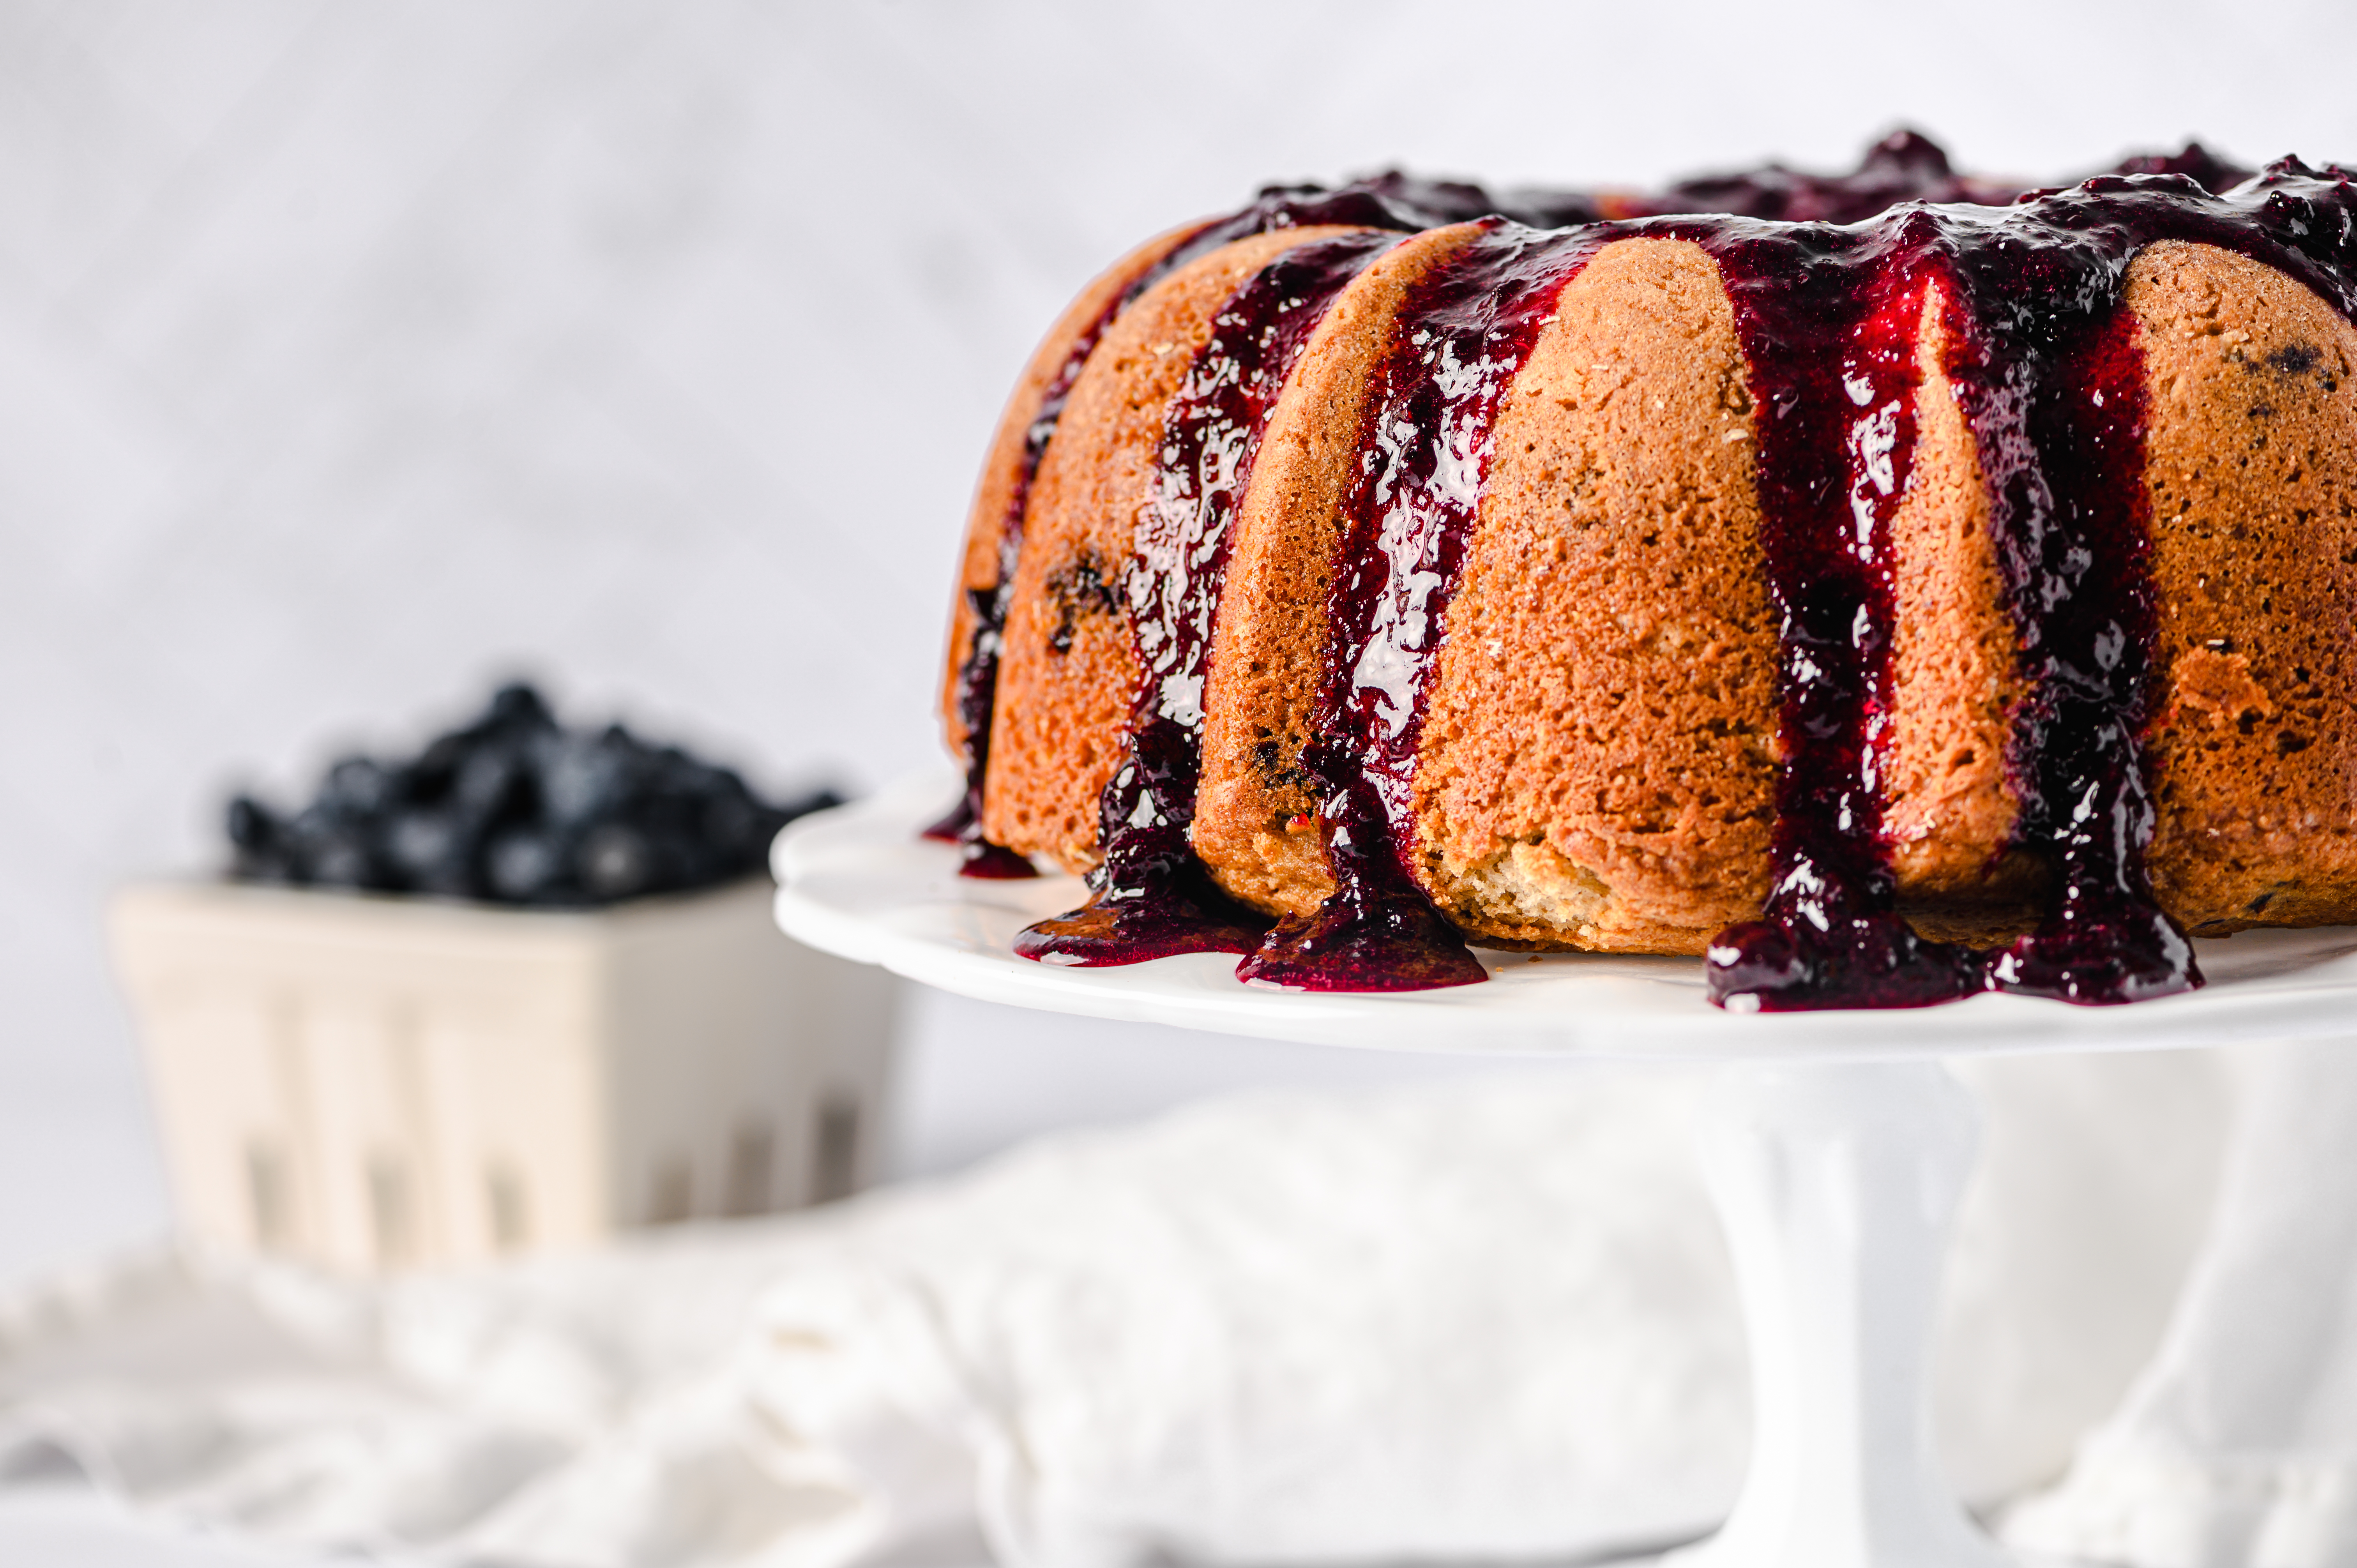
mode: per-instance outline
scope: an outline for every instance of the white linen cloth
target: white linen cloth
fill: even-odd
[[[2136,1568],[2347,1568],[2357,1562],[2357,1049],[2336,1043],[2274,1048],[2256,1057],[2210,1240],[2201,1251],[2160,1350],[2115,1415],[2089,1437],[2065,1484],[2013,1509],[2005,1534],[2023,1548]]]
[[[1272,1095],[1195,1109],[1137,1130],[1047,1140],[968,1176],[798,1219],[681,1232],[602,1253],[371,1285],[278,1268],[174,1258],[50,1285],[0,1306],[0,1474],[69,1457],[136,1505],[286,1540],[499,1565],[902,1564],[990,1552],[1007,1564],[1099,1568],[1170,1558],[1267,1563],[1586,1554],[1697,1534],[1724,1513],[1742,1472],[1748,1434],[1742,1337],[1720,1240],[1687,1148],[1693,1079],[1621,1072],[1511,1079],[1344,1100]],[[2035,1060],[1975,1068],[1990,1125],[1947,1282],[1941,1364],[1943,1446],[1964,1489],[1986,1500],[2053,1476],[2153,1348],[2196,1239],[2222,1132],[2220,1071],[2205,1058]]]

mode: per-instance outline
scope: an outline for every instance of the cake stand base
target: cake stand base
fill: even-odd
[[[1719,1069],[1698,1129],[1704,1166],[1725,1228],[1745,1309],[1753,1372],[1755,1445],[1745,1484],[1727,1525],[1713,1538],[1663,1561],[1681,1568],[1994,1568],[2012,1561],[1970,1522],[1941,1472],[1932,1436],[1927,1359],[1947,1231],[1974,1160],[1979,1112],[1969,1092],[1937,1061],[1732,1066]]]

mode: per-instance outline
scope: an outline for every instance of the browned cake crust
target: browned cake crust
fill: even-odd
[[[953,753],[962,753],[966,738],[957,696],[961,671],[971,652],[977,624],[971,594],[994,590],[999,580],[1001,541],[1017,492],[1026,478],[1026,437],[1041,411],[1043,400],[1075,351],[1121,296],[1144,274],[1203,228],[1200,221],[1171,230],[1135,248],[1090,283],[1050,328],[1026,366],[1008,400],[985,456],[969,516],[948,638],[941,706],[947,741]]]
[[[1269,418],[1235,523],[1206,689],[1201,773],[1191,841],[1211,875],[1234,897],[1271,913],[1308,914],[1333,888],[1315,825],[1316,791],[1298,768],[1327,649],[1326,600],[1340,543],[1340,507],[1358,467],[1368,387],[1392,341],[1395,316],[1409,288],[1480,232],[1476,223],[1427,231],[1390,250],[1345,287],[1311,337]]]
[[[1639,238],[1607,245],[1566,287],[1508,396],[1459,586],[1447,611],[1443,650],[1427,709],[1414,794],[1425,888],[1452,918],[1487,941],[1547,947],[1698,953],[1717,929],[1755,913],[1766,890],[1775,759],[1776,628],[1762,583],[1746,366],[1717,264],[1696,245]]]
[[[2160,817],[2147,864],[2163,907],[2190,929],[2209,935],[2255,925],[2308,925],[2357,921],[2357,662],[2352,618],[2357,578],[2357,332],[2323,300],[2274,269],[2215,247],[2168,241],[2141,252],[2129,269],[2126,301],[2140,324],[2148,384],[2147,479],[2151,502],[2159,654],[2168,671],[2163,713],[2151,738]]]
[[[1167,407],[1208,338],[1212,318],[1232,293],[1269,261],[1295,246],[1358,231],[1311,225],[1238,240],[1180,267],[1125,309],[1092,354],[1073,388],[1033,484],[1000,670],[983,826],[992,841],[1082,872],[1099,861],[1099,797],[1118,762],[1138,667],[1120,589],[1134,552],[1136,517],[1152,494]]]
[[[1919,328],[1912,466],[1891,523],[1894,611],[1891,728],[1887,767],[1884,822],[1904,909],[1916,928],[1937,939],[1989,942],[2033,925],[2048,866],[2006,853],[2019,807],[2006,773],[2011,715],[2026,690],[1991,532],[1989,499],[1972,435],[1945,370],[1952,328],[1945,289],[1936,281],[1928,290]]]
[[[1436,907],[1471,937],[1501,947],[1691,953],[1761,909],[1775,864],[1779,639],[1761,555],[1751,378],[1718,264],[1695,242],[1638,236],[1605,243],[1566,285],[1507,393],[1427,693],[1412,790],[1415,875]],[[2125,298],[2140,334],[2158,678],[2147,746],[2159,821],[2146,863],[2162,908],[2197,934],[2357,918],[2357,330],[2294,278],[2229,251],[2171,240],[2148,246],[2128,267]],[[982,824],[989,839],[1079,872],[1100,861],[1099,797],[1120,763],[1138,671],[1124,589],[1141,510],[1153,495],[1167,413],[1225,302],[1287,248],[1359,231],[1315,226],[1243,239],[1180,267],[1129,306],[1086,360],[1031,487],[999,674]],[[1409,292],[1482,231],[1467,223],[1406,236],[1344,286],[1314,330],[1271,413],[1241,502],[1208,663],[1192,846],[1221,887],[1265,913],[1308,916],[1334,889],[1317,822],[1318,789],[1300,767],[1329,655],[1328,602],[1372,392]],[[2029,688],[1979,452],[1948,369],[1964,342],[1956,305],[1934,280],[1921,308],[1907,484],[1891,516],[1891,697],[1881,805],[1903,915],[1927,936],[1986,945],[2038,925],[2054,865],[2016,846],[2015,723]],[[1125,287],[1194,230],[1178,230],[1133,252],[1078,299],[1037,353],[996,437],[967,537],[962,587],[995,585],[1004,517],[1023,477],[1024,438],[1052,381]],[[963,592],[952,626],[952,687],[974,628]]]

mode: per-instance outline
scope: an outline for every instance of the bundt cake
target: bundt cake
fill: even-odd
[[[1088,906],[1025,932],[1018,950],[1047,961],[1117,964],[1189,950],[1239,952],[1244,980],[1308,989],[1408,989],[1481,980],[1469,946],[1704,955],[1713,999],[1736,1009],[1927,1004],[1989,988],[2109,1004],[2199,985],[2189,934],[2357,919],[2357,199],[2347,174],[2285,159],[2250,175],[2192,147],[2061,188],[2029,191],[1956,176],[1932,144],[1902,132],[1837,178],[1772,168],[1644,195],[1506,193],[1390,175],[1338,189],[1272,188],[1237,215],[1167,233],[1123,258],[1058,321],[1019,382],[981,478],[952,627],[945,719],[970,785],[935,836],[964,842],[969,875],[1029,875],[1033,855],[1090,876]]]

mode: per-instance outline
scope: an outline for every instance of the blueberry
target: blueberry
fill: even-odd
[[[350,755],[331,765],[314,801],[292,819],[280,819],[260,801],[241,795],[229,804],[225,824],[240,877],[399,889],[541,905],[600,902],[718,884],[759,870],[776,831],[798,815],[840,802],[828,789],[778,806],[762,798],[735,770],[704,762],[677,746],[653,745],[618,723],[596,733],[565,731],[535,689],[520,682],[500,688],[474,723],[436,737],[405,766]]]
[[[478,746],[458,766],[453,789],[459,811],[479,821],[491,821],[515,805],[519,788],[523,782],[523,770],[518,752],[505,746]]]
[[[540,800],[549,821],[569,827],[613,813],[626,790],[630,769],[628,759],[617,749],[583,737],[567,736],[542,752],[538,778]]]
[[[410,799],[423,803],[442,800],[450,790],[461,763],[470,754],[474,744],[473,737],[463,733],[442,736],[428,745],[408,770],[411,781]]]
[[[707,803],[702,815],[702,839],[736,857],[748,846],[762,838],[768,815],[757,803],[743,796],[720,795]]]
[[[285,854],[275,850],[240,850],[232,860],[231,875],[240,880],[261,883],[294,883],[299,880],[293,862]]]
[[[576,856],[576,869],[584,889],[596,899],[619,900],[646,890],[653,880],[654,856],[645,836],[633,827],[619,823],[604,823],[593,829],[583,840]]]
[[[296,880],[296,869],[286,842],[285,829],[269,809],[249,796],[239,795],[231,800],[225,812],[227,835],[232,845],[231,874],[239,879],[265,882],[285,882]]]
[[[548,833],[524,829],[508,829],[494,836],[488,843],[485,859],[488,884],[494,897],[516,903],[530,903],[544,900],[555,891],[565,867],[565,858],[557,843]]]
[[[373,818],[382,813],[394,800],[398,784],[393,772],[373,759],[361,755],[340,758],[330,767],[318,798],[320,802],[341,814],[359,819]]]
[[[377,885],[373,854],[364,834],[331,809],[315,801],[287,823],[284,838],[291,881],[355,887]]]
[[[465,843],[457,820],[448,811],[427,808],[410,808],[393,817],[382,837],[385,855],[394,872],[412,886],[425,886],[430,880],[446,879],[449,865],[464,857]]]
[[[421,866],[414,878],[414,891],[451,898],[472,899],[482,897],[483,886],[478,873],[472,843],[462,840],[442,856]]]
[[[411,891],[422,896],[470,903],[485,901],[480,882],[474,874],[472,867],[463,863],[455,863],[436,870]]]
[[[232,798],[226,810],[226,832],[231,842],[238,850],[259,852],[270,848],[280,834],[279,824],[270,810],[250,796],[241,794]]]
[[[371,888],[382,885],[367,842],[355,832],[341,831],[322,837],[307,847],[307,879],[318,885],[351,888]]]
[[[503,685],[494,694],[480,725],[482,729],[514,731],[554,728],[555,720],[547,703],[536,689],[528,682],[518,682]]]

